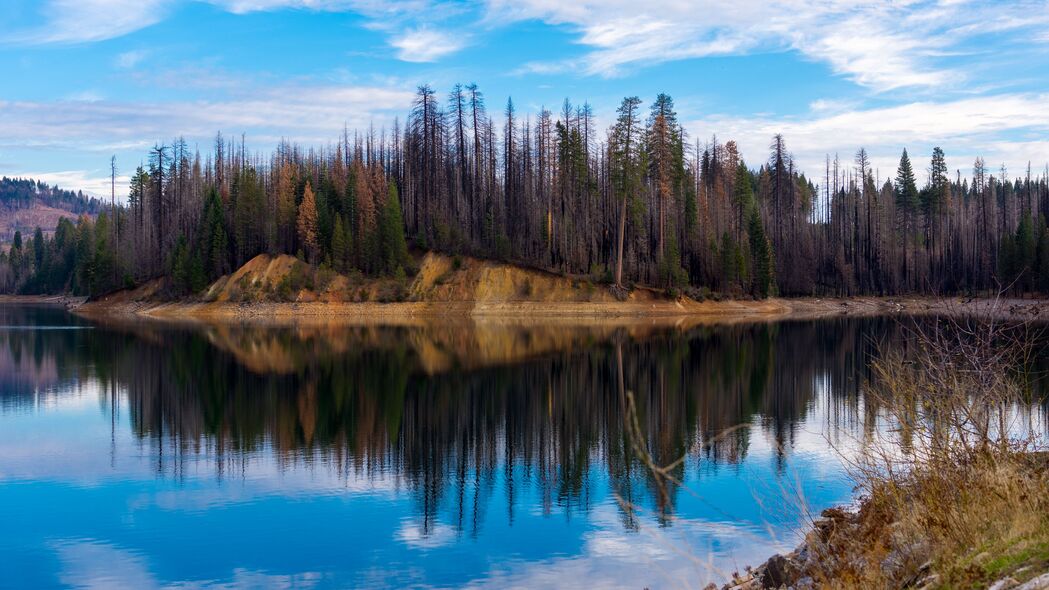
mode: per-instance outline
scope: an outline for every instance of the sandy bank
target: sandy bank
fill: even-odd
[[[171,320],[221,321],[248,321],[254,323],[380,323],[400,325],[421,325],[443,320],[454,321],[468,318],[474,322],[525,323],[630,324],[639,323],[689,325],[711,323],[757,322],[790,319],[821,319],[835,317],[869,317],[885,315],[973,315],[1022,320],[1049,319],[1049,301],[1043,300],[928,298],[882,298],[865,297],[849,299],[782,298],[759,301],[695,301],[687,299],[637,302],[538,302],[534,301],[494,302],[479,301],[401,302],[382,303],[372,302],[199,302],[93,301],[74,307],[77,313],[87,316],[132,316]]]

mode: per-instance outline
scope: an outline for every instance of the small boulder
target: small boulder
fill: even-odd
[[[1013,589],[1014,590],[1049,590],[1049,573],[1045,573],[1032,579]]]
[[[1010,577],[1006,577],[996,581],[988,587],[988,590],[1011,590],[1020,584],[1015,578]]]
[[[774,555],[765,564],[764,569],[761,574],[762,588],[779,588],[782,586],[792,586],[799,576],[800,571],[798,565],[788,558],[782,555]]]

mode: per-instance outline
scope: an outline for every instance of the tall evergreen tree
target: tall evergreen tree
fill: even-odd
[[[299,206],[296,226],[299,240],[305,254],[309,260],[315,261],[320,254],[318,238],[318,230],[317,226],[318,218],[315,196],[309,181],[307,181],[304,189],[302,202]]]
[[[775,281],[774,258],[770,241],[766,235],[760,215],[755,208],[750,214],[748,229],[752,262],[751,266],[753,278],[752,294],[757,297],[766,298],[773,292]]]
[[[385,272],[392,274],[402,272],[410,260],[404,230],[403,216],[396,185],[390,182],[387,198],[381,213],[380,245]]]

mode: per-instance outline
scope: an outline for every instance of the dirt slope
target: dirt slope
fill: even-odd
[[[781,301],[698,302],[683,296],[672,300],[656,290],[637,287],[624,302],[614,298],[606,285],[595,283],[584,277],[564,276],[538,270],[466,257],[451,257],[430,252],[419,258],[416,276],[403,279],[350,276],[312,269],[291,256],[258,255],[234,272],[217,280],[196,299],[174,302],[164,300],[163,279],[153,280],[132,290],[116,293],[85,305],[83,312],[116,313],[144,313],[157,316],[198,316],[260,318],[317,316],[349,316],[361,319],[380,318],[385,322],[395,318],[456,314],[498,316],[555,317],[662,316],[704,315],[747,318],[780,315],[791,310]]]

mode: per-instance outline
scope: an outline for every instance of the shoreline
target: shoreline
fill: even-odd
[[[541,323],[580,323],[584,324],[644,322],[682,324],[716,324],[792,320],[811,320],[838,317],[868,317],[898,315],[992,316],[998,319],[1025,320],[1049,319],[1049,299],[991,299],[916,297],[776,298],[764,300],[731,300],[699,302],[686,298],[632,302],[482,301],[347,302],[227,302],[97,300],[59,295],[37,296],[6,296],[0,296],[0,303],[65,305],[72,313],[91,318],[136,318],[172,321],[185,320],[197,322],[231,321],[255,323],[374,323],[407,324],[469,320],[484,322]]]

